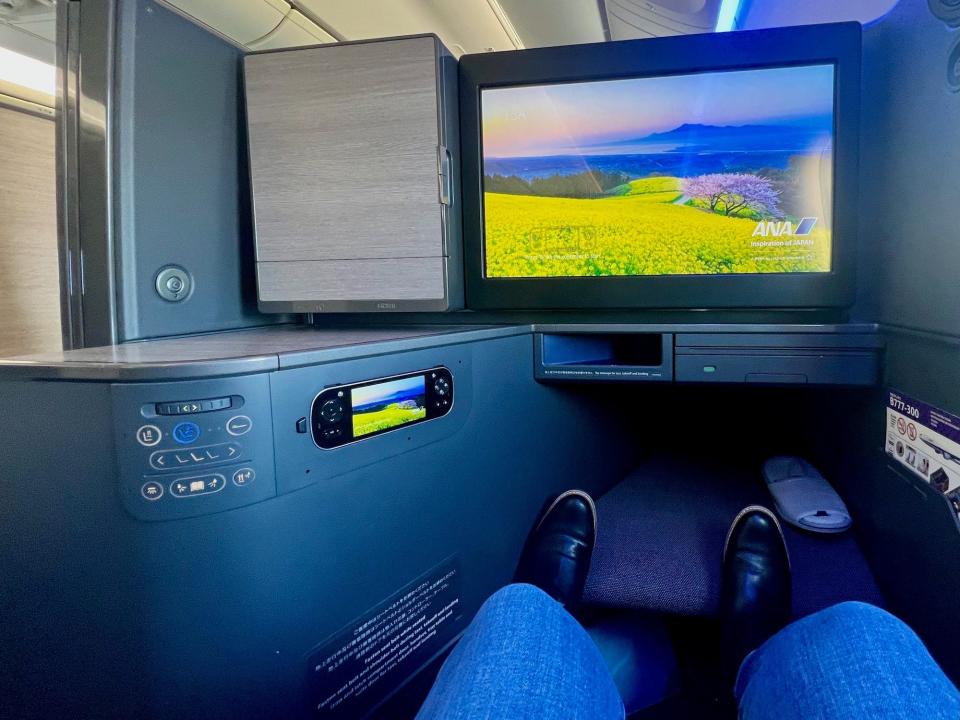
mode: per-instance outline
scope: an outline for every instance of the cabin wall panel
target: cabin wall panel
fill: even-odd
[[[863,94],[858,300],[852,311],[854,319],[879,322],[886,342],[885,385],[955,414],[960,413],[960,261],[958,188],[960,173],[960,93],[949,85],[951,51],[960,44],[960,33],[935,17],[927,0],[900,0],[886,16],[864,28]],[[853,489],[852,506],[876,574],[893,610],[919,632],[954,681],[960,678],[960,647],[953,600],[960,591],[960,567],[957,560],[958,524],[947,500],[926,482],[888,461],[884,450],[886,393],[881,389],[866,407],[838,417],[849,441],[832,449],[839,474],[849,476]]]
[[[148,0],[119,4],[115,126],[115,175],[119,332],[121,341],[223,330],[289,321],[289,316],[265,316],[257,311],[254,257],[241,71],[242,50],[156,3]],[[182,302],[167,302],[154,289],[158,270],[170,264],[184,267],[195,281],[192,294]]]
[[[48,119],[0,107],[0,356],[53,351],[62,349],[56,209],[55,146],[54,122]]]
[[[960,204],[957,200],[960,178],[960,93],[952,90],[947,80],[950,51],[960,43],[960,35],[934,16],[926,0],[902,0],[886,17],[864,29],[862,98],[859,263],[858,272],[859,296],[854,318],[905,328],[960,337],[960,244],[957,240],[960,224]]]
[[[510,581],[526,534],[546,501],[559,491],[579,486],[598,496],[624,476],[642,442],[621,397],[588,389],[544,385],[534,381],[532,336],[521,335],[280,369],[270,374],[279,496],[228,511],[163,522],[140,522],[126,511],[120,499],[116,442],[131,441],[130,435],[114,434],[111,396],[120,390],[103,382],[0,382],[0,432],[6,476],[0,484],[0,577],[0,602],[6,623],[0,634],[0,664],[13,671],[0,674],[0,718],[78,717],[225,718],[301,717],[309,702],[307,654],[314,647],[452,554],[459,558],[462,628],[489,594]],[[296,418],[308,409],[317,387],[439,366],[454,370],[456,401],[450,415],[332,451],[322,451],[295,430]],[[202,382],[156,383],[164,397],[194,397]],[[71,420],[48,430],[51,417]],[[263,375],[235,379],[263,381]]]

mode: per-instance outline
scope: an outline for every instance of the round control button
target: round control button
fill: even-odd
[[[164,488],[160,483],[153,481],[148,481],[141,487],[141,494],[147,501],[155,501],[161,498],[164,493]]]
[[[326,401],[321,405],[320,416],[323,421],[330,424],[338,423],[343,417],[343,404],[341,400],[337,399],[331,399]]]
[[[184,445],[193,443],[200,437],[201,431],[198,424],[191,422],[181,422],[176,425],[173,430],[173,436],[176,442]]]
[[[160,269],[157,274],[155,281],[155,287],[158,294],[165,300],[171,302],[181,302],[190,296],[192,289],[192,280],[190,274],[182,267],[170,265]]]
[[[157,445],[161,440],[162,434],[159,428],[154,425],[144,425],[138,429],[136,434],[137,440],[140,444],[146,447],[152,447]]]
[[[251,468],[246,467],[238,469],[234,472],[232,477],[233,483],[237,486],[244,486],[251,483],[255,478],[255,471]]]
[[[434,390],[437,395],[442,397],[448,395],[450,391],[450,384],[448,380],[443,377],[439,377],[434,383]]]
[[[250,431],[252,427],[252,421],[248,416],[242,415],[238,415],[229,419],[226,424],[226,429],[229,434],[235,436],[243,435]]]

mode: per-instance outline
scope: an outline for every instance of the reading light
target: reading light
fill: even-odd
[[[52,96],[55,94],[55,66],[5,48],[0,47],[0,82],[7,82]]]
[[[737,15],[741,4],[741,0],[722,0],[715,27],[715,32],[726,32],[734,30],[736,25]]]

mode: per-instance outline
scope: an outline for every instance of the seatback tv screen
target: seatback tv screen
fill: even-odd
[[[480,279],[502,284],[512,281],[567,281],[564,287],[575,292],[577,279],[609,280],[635,278],[685,278],[692,306],[697,306],[696,279],[714,278],[829,276],[837,271],[835,211],[838,199],[838,59],[829,57],[755,64],[749,67],[683,68],[618,77],[563,78],[556,81],[478,84],[476,90]],[[840,148],[845,174],[848,179],[850,148]],[[712,40],[697,39],[703,56]],[[642,285],[635,284],[637,300],[643,300]]]
[[[489,277],[609,276],[614,275],[704,275],[726,273],[829,272],[831,264],[831,231],[834,76],[832,64],[589,82],[484,89],[481,94],[486,272]]]

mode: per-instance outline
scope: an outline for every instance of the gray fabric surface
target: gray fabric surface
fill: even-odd
[[[675,457],[653,457],[598,500],[598,537],[585,592],[585,602],[597,605],[645,609],[684,615],[713,615],[718,608],[722,551],[727,529],[738,512],[749,503],[774,507],[758,467],[744,467],[720,460],[709,464]],[[869,568],[852,535],[813,535],[784,525],[792,565],[794,616],[801,617],[844,600],[859,600],[883,606],[883,599]]]

